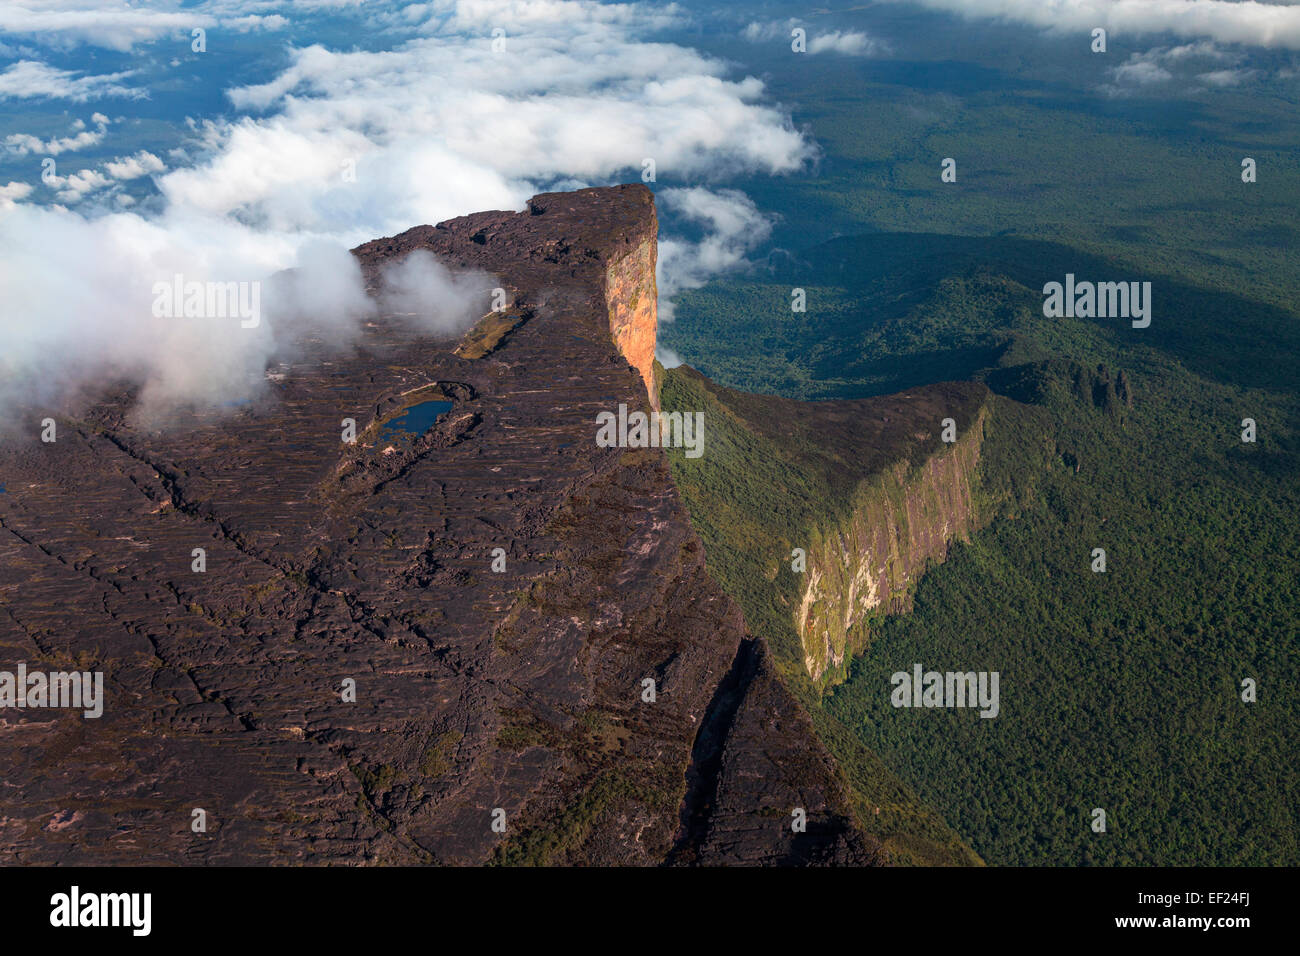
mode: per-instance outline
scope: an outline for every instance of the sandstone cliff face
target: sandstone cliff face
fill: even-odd
[[[611,334],[621,353],[642,376],[652,407],[658,408],[657,388],[654,378],[654,357],[657,333],[657,296],[656,273],[657,247],[655,232],[651,230],[647,235],[639,237],[625,254],[610,264],[606,272],[605,291]],[[656,228],[652,213],[649,225]]]
[[[900,613],[909,609],[915,584],[930,562],[943,561],[953,540],[966,540],[980,522],[973,500],[973,484],[980,455],[987,412],[983,407],[963,433],[916,468],[900,462],[865,480],[857,491],[850,517],[836,526],[815,529],[809,550],[806,581],[794,616],[803,649],[805,666],[812,679],[829,683],[843,678],[848,660],[866,646],[869,620],[875,615]]]

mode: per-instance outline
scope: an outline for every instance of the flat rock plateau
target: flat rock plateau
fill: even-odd
[[[384,264],[423,248],[454,270],[482,270],[508,292],[510,307],[463,335],[437,337],[381,316],[346,353],[303,351],[293,363],[270,368],[265,392],[253,403],[158,428],[137,422],[133,389],[110,387],[77,410],[41,411],[0,445],[0,671],[103,671],[104,716],[58,709],[0,709],[0,861],[9,864],[869,864],[886,862],[877,844],[854,824],[837,771],[801,707],[775,679],[765,643],[748,635],[740,609],[712,578],[661,449],[598,448],[597,413],[654,406],[656,212],[649,190],[631,185],[536,196],[523,212],[483,212],[366,244],[353,251],[372,284]],[[380,426],[431,395],[453,403],[429,430],[407,443],[387,444]],[[39,440],[44,415],[57,418],[57,441]],[[792,809],[807,810],[807,832],[791,832]],[[355,419],[357,442],[341,440],[342,419]],[[191,569],[195,548],[205,549],[206,571]],[[644,680],[655,681],[655,701],[643,701]],[[206,832],[194,832],[195,810],[204,810]]]

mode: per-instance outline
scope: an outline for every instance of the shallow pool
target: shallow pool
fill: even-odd
[[[380,441],[407,436],[418,437],[430,428],[439,416],[450,410],[454,406],[451,401],[436,400],[419,403],[406,409],[404,413],[384,424],[380,434]]]

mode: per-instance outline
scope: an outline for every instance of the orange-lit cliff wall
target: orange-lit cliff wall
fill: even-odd
[[[611,334],[616,345],[631,365],[638,370],[646,386],[650,404],[658,409],[658,397],[654,374],[654,359],[657,330],[657,294],[656,273],[657,251],[657,219],[651,198],[644,231],[630,238],[626,252],[611,260],[606,273],[605,290]]]

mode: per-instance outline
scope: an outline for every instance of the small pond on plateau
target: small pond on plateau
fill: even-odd
[[[439,416],[453,408],[453,401],[436,400],[424,402],[411,406],[400,415],[385,423],[379,436],[381,441],[405,437],[412,438],[420,436],[431,427]]]

